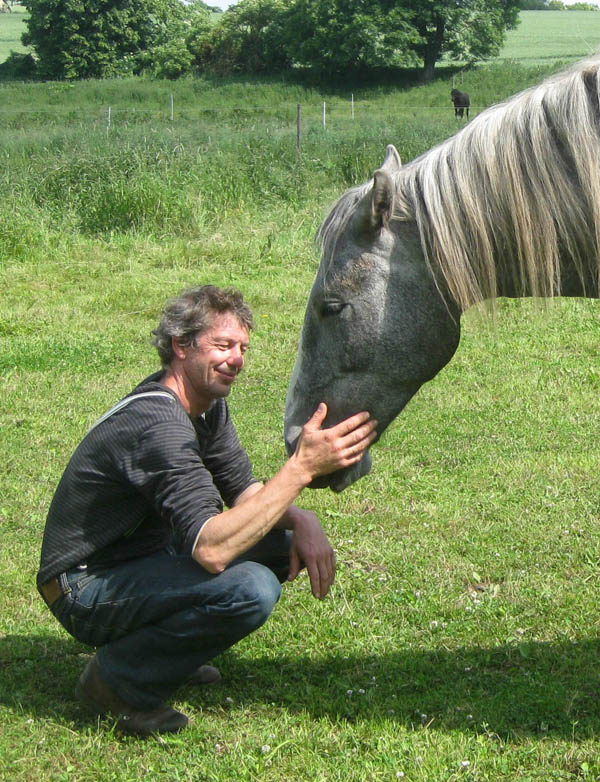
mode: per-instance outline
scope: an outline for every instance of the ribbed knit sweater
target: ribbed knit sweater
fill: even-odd
[[[216,400],[204,416],[195,419],[189,416],[174,393],[158,383],[161,373],[156,373],[141,383],[130,395],[159,390],[170,395],[137,398],[91,429],[76,449],[60,481],[49,510],[42,546],[38,585],[80,564],[96,567],[110,566],[120,561],[149,554],[172,543],[181,551],[191,552],[197,536],[204,523],[228,506],[254,481],[250,460],[241,445],[224,399]]]

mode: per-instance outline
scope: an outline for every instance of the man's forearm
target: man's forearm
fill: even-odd
[[[376,437],[376,421],[370,418],[368,412],[361,412],[325,430],[321,429],[327,414],[327,407],[322,402],[304,427],[295,452],[274,477],[258,490],[247,489],[232,508],[208,520],[198,535],[192,556],[211,573],[220,573],[235,559],[263,538],[284,516],[298,495],[315,477],[356,464]],[[283,523],[288,523],[293,520],[294,511],[286,517]]]
[[[208,571],[214,573],[222,572],[231,562],[259,541],[286,516],[288,510],[298,495],[310,482],[311,476],[301,469],[292,456],[276,475],[264,485],[252,484],[241,496],[233,507],[213,517],[206,522],[197,539],[193,554],[194,558]],[[290,516],[284,523],[286,527],[293,521]]]

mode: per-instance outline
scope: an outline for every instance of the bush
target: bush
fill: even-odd
[[[11,52],[10,56],[0,65],[0,78],[12,80],[32,80],[37,78],[37,65],[34,57],[30,54]]]

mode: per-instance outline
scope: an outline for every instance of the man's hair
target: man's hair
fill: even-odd
[[[250,331],[254,325],[252,311],[244,301],[242,293],[234,288],[223,289],[213,285],[207,285],[186,290],[166,303],[159,326],[152,332],[154,336],[153,342],[159,354],[163,367],[168,367],[175,356],[172,345],[172,337],[176,338],[179,344],[186,346],[194,343],[195,338],[210,328],[217,314],[230,313],[245,327]]]

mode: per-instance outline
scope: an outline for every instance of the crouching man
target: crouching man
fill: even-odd
[[[257,481],[230,417],[226,398],[243,367],[253,324],[251,312],[239,291],[206,286],[188,291],[168,303],[153,337],[163,368],[146,379],[96,423],[76,449],[55,492],[46,523],[37,586],[52,613],[73,637],[98,649],[79,679],[78,695],[92,710],[117,717],[120,730],[140,735],[181,730],[189,718],[165,703],[179,686],[219,679],[219,671],[207,663],[265,623],[280,597],[282,581],[291,580],[306,566],[314,597],[324,599],[335,577],[335,555],[316,515],[292,504],[313,478],[356,463],[374,439],[376,422],[362,412],[329,429],[320,429],[328,410],[322,403],[305,426],[295,453],[265,485]]]

